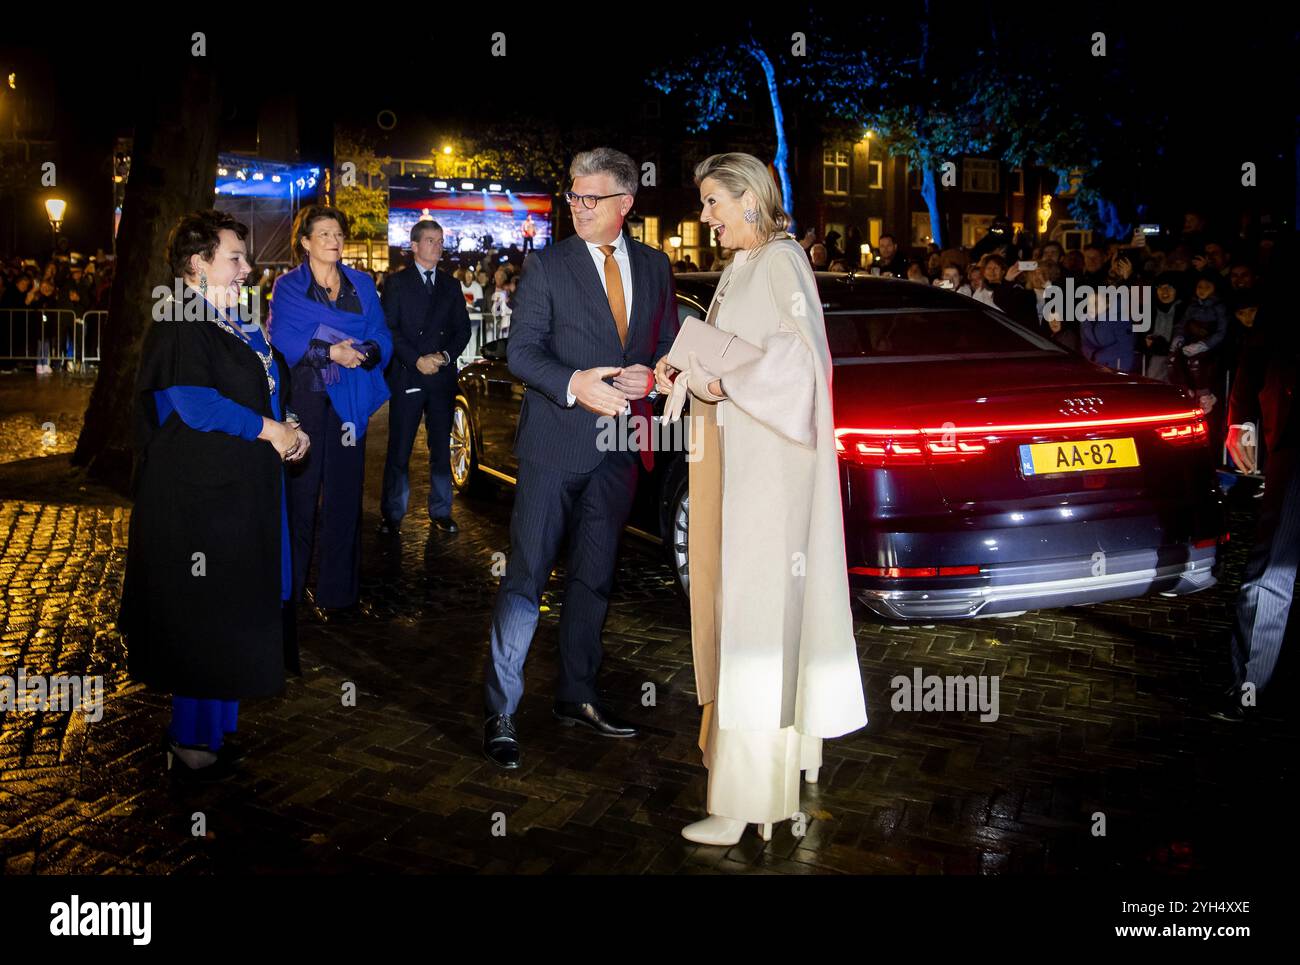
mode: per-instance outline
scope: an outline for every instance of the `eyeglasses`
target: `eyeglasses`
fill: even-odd
[[[575,206],[580,199],[586,209],[594,209],[600,200],[621,196],[627,192],[621,192],[601,196],[593,195],[579,195],[569,191],[564,194],[565,201],[571,206]]]

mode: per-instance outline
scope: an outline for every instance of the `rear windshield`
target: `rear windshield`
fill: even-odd
[[[833,358],[884,358],[951,355],[1002,356],[1012,353],[1061,352],[1060,346],[1014,322],[977,309],[952,309],[906,309],[894,311],[854,311],[826,312],[825,320],[830,350]]]

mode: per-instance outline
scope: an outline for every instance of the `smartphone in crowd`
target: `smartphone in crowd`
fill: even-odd
[[[1017,266],[1018,270],[1023,272],[1036,270],[1038,267],[1037,261],[1029,260],[1022,260],[1017,262]]]
[[[1151,235],[1158,235],[1161,231],[1159,224],[1142,224],[1135,230],[1132,241],[1133,246],[1138,247],[1145,247],[1147,244],[1147,237]]]

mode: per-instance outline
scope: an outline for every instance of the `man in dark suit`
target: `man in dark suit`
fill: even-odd
[[[527,384],[514,444],[519,466],[511,524],[511,551],[495,604],[486,672],[484,754],[499,767],[518,768],[520,754],[514,718],[523,692],[523,667],[538,619],[538,603],[563,540],[568,539],[567,580],[559,632],[560,669],[553,715],[565,725],[581,724],[604,736],[626,738],[638,732],[599,704],[595,684],[602,653],[601,639],[621,531],[631,507],[641,463],[650,469],[653,454],[633,447],[654,433],[636,433],[636,419],[648,419],[654,382],[652,364],[669,350],[678,326],[671,267],[666,255],[631,239],[622,228],[637,191],[639,171],[634,161],[622,152],[602,147],[576,156],[571,167],[572,190],[566,194],[577,234],[529,255],[515,299],[507,348],[509,370]],[[617,445],[607,445],[608,431],[615,424]]]
[[[423,417],[430,460],[429,516],[439,531],[453,534],[459,529],[451,516],[452,496],[449,439],[457,376],[455,361],[470,338],[470,320],[458,282],[436,268],[442,253],[443,231],[435,220],[421,220],[411,231],[413,265],[387,279],[381,299],[394,344],[393,360],[386,374],[391,394],[389,405],[389,434],[382,489],[380,533],[396,535],[408,507],[409,487],[408,467],[414,439]]]
[[[1227,447],[1235,463],[1248,472],[1258,472],[1258,434],[1263,431],[1266,447],[1265,483],[1255,541],[1248,558],[1237,603],[1231,646],[1234,679],[1211,716],[1234,723],[1254,716],[1257,693],[1265,690],[1273,675],[1291,615],[1300,551],[1300,414],[1296,407],[1297,381],[1300,376],[1300,335],[1287,305],[1277,300],[1261,307],[1254,325],[1267,326],[1261,337],[1243,346],[1230,396]]]

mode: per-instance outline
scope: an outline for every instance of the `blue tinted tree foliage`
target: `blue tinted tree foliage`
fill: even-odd
[[[832,106],[848,102],[852,90],[874,82],[869,65],[860,53],[825,43],[826,29],[814,14],[792,18],[781,28],[762,29],[747,21],[723,41],[652,74],[650,84],[663,93],[681,95],[692,133],[735,118],[736,105],[753,97],[765,99],[771,111],[775,147],[772,160],[781,189],[783,206],[791,218],[790,231],[794,231],[794,196],[789,169],[789,148],[786,120],[787,104],[799,110],[816,104]],[[803,33],[806,39],[803,50],[796,54],[794,33]],[[806,82],[815,77],[816,86]]]
[[[784,28],[760,30],[748,23],[732,37],[657,73],[650,82],[662,92],[682,95],[692,131],[699,131],[734,117],[734,107],[752,96],[765,96],[772,107],[776,149],[774,160],[787,210],[792,210],[784,111],[792,109],[853,140],[872,128],[889,154],[903,156],[922,173],[921,191],[931,215],[932,236],[941,246],[952,241],[946,237],[938,175],[943,164],[972,154],[993,157],[1015,166],[1039,166],[1058,172],[1057,192],[1066,192],[1070,217],[1113,238],[1130,235],[1138,206],[1152,187],[1169,118],[1144,49],[1138,52],[1124,21],[1112,25],[1099,13],[1088,22],[1059,26],[1010,8],[1005,11],[967,9],[955,18],[924,1],[886,5],[880,13],[842,13],[831,20],[812,14],[789,18]],[[796,29],[807,35],[804,56],[791,54],[791,33]],[[1092,33],[1106,32],[1106,57],[1092,56]]]

